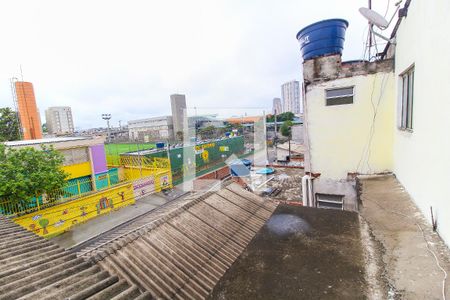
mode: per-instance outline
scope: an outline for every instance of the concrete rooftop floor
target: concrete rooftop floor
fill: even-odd
[[[450,255],[449,250],[436,232],[432,231],[431,225],[427,222],[406,191],[394,176],[385,176],[361,180],[362,185],[360,214],[362,223],[362,234],[363,242],[366,246],[367,272],[371,299],[443,299],[442,290],[443,286],[444,272],[439,268],[431,251],[435,253],[439,263],[448,274],[450,270]],[[450,291],[450,285],[447,279],[445,284],[447,298]]]
[[[220,280],[210,295],[208,299],[364,299],[367,287],[364,275],[365,264],[363,250],[360,238],[359,222],[357,213],[351,212],[292,206],[280,204],[270,218],[237,260]]]
[[[291,206],[280,204],[271,217],[236,261],[221,279],[210,294],[208,299],[413,299],[443,299],[443,286],[447,296],[450,291],[449,280],[444,281],[444,271],[450,273],[450,251],[439,236],[425,219],[408,194],[394,176],[379,177],[360,179],[361,187],[361,209],[359,214],[350,212]]]

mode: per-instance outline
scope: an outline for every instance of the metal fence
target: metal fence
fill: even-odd
[[[62,188],[39,195],[27,200],[4,199],[0,199],[0,214],[8,216],[24,214],[46,208],[69,201],[70,201],[97,191],[106,189],[121,182],[118,175],[117,170],[97,175],[95,179],[95,185],[96,189],[94,189],[94,180],[90,177],[79,178],[68,181],[66,185]]]

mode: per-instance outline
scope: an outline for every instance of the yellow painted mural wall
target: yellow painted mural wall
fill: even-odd
[[[135,203],[132,183],[127,183],[87,196],[62,204],[45,209],[14,219],[15,222],[25,228],[41,236],[48,237],[52,237],[70,229],[71,227],[84,222],[99,215],[104,214]]]
[[[136,180],[141,178],[145,178],[153,176],[155,180],[155,192],[159,192],[163,189],[171,188],[173,187],[172,182],[172,178],[170,170],[156,169],[147,168],[131,167],[122,167],[123,171],[123,176],[128,180]]]

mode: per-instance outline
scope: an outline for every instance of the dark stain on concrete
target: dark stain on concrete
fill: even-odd
[[[366,299],[366,283],[364,277],[364,256],[361,243],[358,216],[355,212],[328,210],[284,205],[280,204],[272,216],[258,233],[249,245],[221,279],[210,294],[209,299]]]
[[[278,236],[283,237],[291,235],[295,235],[304,234],[310,231],[310,225],[306,221],[299,217],[295,215],[291,214],[278,214],[271,217],[265,224],[270,232],[275,234]]]

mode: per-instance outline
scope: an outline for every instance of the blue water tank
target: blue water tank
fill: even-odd
[[[329,19],[314,23],[304,28],[298,32],[296,37],[300,44],[300,49],[303,59],[306,60],[321,56],[333,54],[342,54],[345,37],[345,33],[349,23],[343,19]]]

